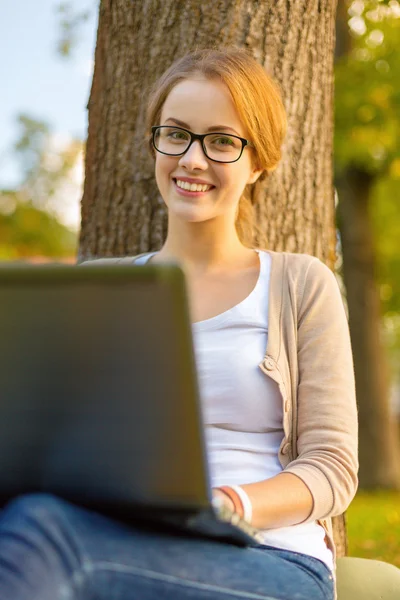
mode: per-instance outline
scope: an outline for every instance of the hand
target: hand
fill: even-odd
[[[217,497],[221,499],[223,502],[230,510],[234,512],[234,505],[232,500],[225,494],[217,488],[213,488],[212,491],[213,497]]]

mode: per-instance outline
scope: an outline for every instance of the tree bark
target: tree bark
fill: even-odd
[[[144,141],[144,119],[146,90],[174,59],[195,48],[232,44],[247,47],[280,83],[283,89],[289,124],[289,133],[285,142],[283,160],[278,171],[254,190],[254,199],[258,206],[258,222],[263,225],[270,247],[279,250],[306,252],[316,255],[333,267],[335,256],[334,208],[332,185],[332,68],[335,2],[331,0],[298,0],[289,4],[286,0],[268,0],[257,2],[250,0],[210,0],[200,3],[196,0],[146,0],[140,2],[101,0],[93,84],[89,104],[89,126],[86,179],[82,204],[81,257],[124,255],[160,248],[166,233],[166,211],[157,191],[153,175],[153,166]]]
[[[374,243],[369,213],[369,202],[373,179],[368,173],[353,166],[348,169],[338,180],[339,202],[339,224],[343,254],[343,271],[349,315],[349,321],[354,360],[360,429],[359,447],[360,469],[359,474],[360,488],[387,488],[400,489],[400,455],[395,420],[391,419],[389,407],[389,375],[386,357],[381,338],[381,321],[379,292],[376,283]]]
[[[318,256],[332,268],[335,261],[335,236],[332,161],[333,114],[333,64],[336,0],[258,0],[159,0],[101,0],[93,82],[89,103],[89,130],[86,159],[86,175],[82,205],[82,224],[80,240],[80,259],[131,254],[159,249],[165,239],[167,224],[164,204],[157,191],[152,164],[144,139],[144,121],[146,94],[152,83],[175,59],[196,48],[228,45],[245,46],[281,85],[288,117],[289,130],[283,149],[283,159],[279,167],[266,181],[256,184],[253,195],[259,224],[264,229],[270,249],[309,253]],[[336,540],[339,557],[345,553],[344,517],[338,519]]]

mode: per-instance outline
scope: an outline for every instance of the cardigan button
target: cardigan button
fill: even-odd
[[[273,370],[274,368],[274,364],[271,358],[270,359],[269,357],[264,360],[264,365],[267,370]]]
[[[282,450],[282,454],[288,454],[290,446],[290,445],[291,444],[287,443],[283,446]]]

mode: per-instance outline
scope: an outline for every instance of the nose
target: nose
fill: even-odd
[[[208,163],[201,144],[200,140],[195,140],[189,148],[184,155],[180,156],[179,165],[186,168],[188,171],[192,171],[198,169],[204,170],[208,167]]]

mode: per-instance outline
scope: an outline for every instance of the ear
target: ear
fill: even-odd
[[[264,171],[264,169],[253,169],[249,177],[247,184],[252,184],[256,182],[260,176]]]

